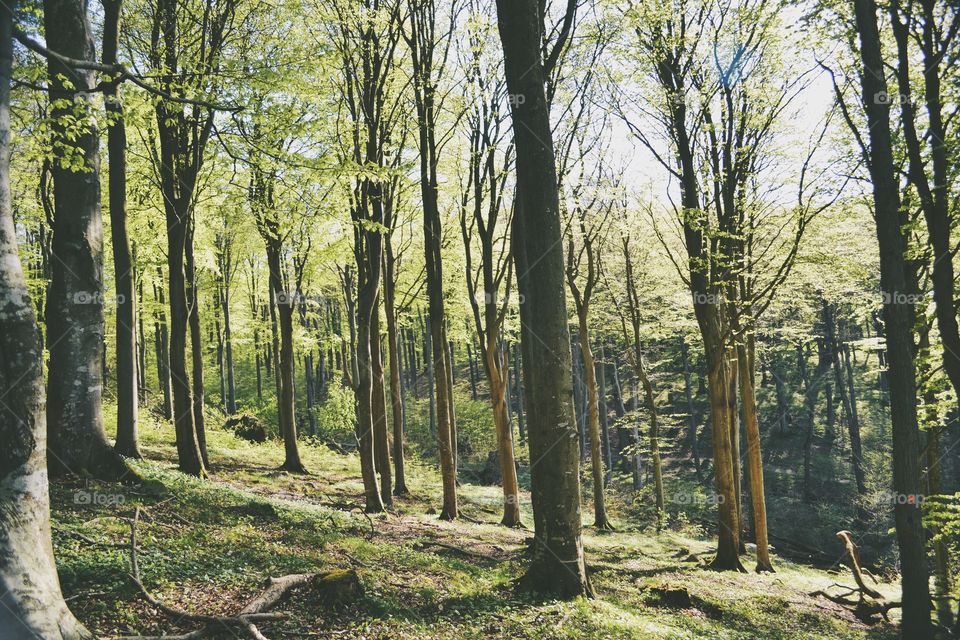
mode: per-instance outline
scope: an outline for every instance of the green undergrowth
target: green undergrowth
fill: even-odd
[[[833,574],[776,559],[777,573],[770,575],[719,573],[702,567],[712,542],[688,527],[657,533],[630,522],[623,508],[616,532],[597,534],[586,528],[585,548],[596,599],[561,602],[517,594],[512,584],[525,567],[529,530],[498,527],[499,488],[462,483],[459,496],[466,519],[453,523],[438,521],[439,483],[433,467],[410,460],[406,466],[411,496],[397,498],[390,514],[363,515],[357,458],[307,443],[301,452],[310,475],[293,475],[276,470],[284,456],[281,443],[249,444],[219,429],[209,429],[208,444],[214,471],[208,481],[189,478],[176,471],[172,428],[147,422],[141,432],[146,460],[133,463],[148,481],[137,487],[71,480],[52,484],[54,542],[64,593],[77,616],[101,637],[188,632],[197,626],[171,619],[148,604],[130,581],[130,520],[137,511],[140,576],[150,592],[168,604],[197,613],[232,615],[258,593],[267,577],[340,568],[356,570],[363,593],[338,603],[320,602],[309,589],[296,592],[278,608],[289,614],[285,619],[259,625],[267,638],[705,638],[780,639],[841,638],[895,638],[893,625],[865,626],[839,607],[807,594],[838,582],[851,583],[847,573]],[[525,523],[533,522],[527,496],[522,504]],[[683,589],[690,598],[679,601],[666,595]],[[892,597],[898,597],[896,585],[880,585]],[[222,638],[237,637],[225,629]]]

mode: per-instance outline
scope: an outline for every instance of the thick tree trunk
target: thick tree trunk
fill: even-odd
[[[525,411],[524,386],[520,371],[521,360],[520,347],[519,343],[514,343],[514,353],[513,357],[514,367],[514,376],[517,399],[517,410],[516,410],[518,430],[518,435],[521,446],[526,445]]]
[[[372,314],[376,312],[376,286],[371,287],[368,283],[360,287],[358,298],[356,358],[357,372],[355,379],[355,392],[357,404],[357,417],[356,428],[365,498],[365,512],[370,513],[382,512],[384,508],[376,475],[373,429],[373,386],[371,360],[371,328]]]
[[[56,570],[51,540],[46,453],[47,432],[41,347],[37,325],[17,249],[10,190],[10,88],[12,76],[14,2],[0,10],[0,393],[6,400],[0,407],[0,523],[0,632],[4,638],[41,638],[45,640],[84,640],[94,638],[72,615],[63,599]],[[79,20],[75,25],[85,30],[86,21],[81,3],[61,0],[55,8],[47,3],[47,10],[55,10],[49,20]],[[68,55],[77,54],[60,48],[64,40],[55,41],[58,51]]]
[[[729,364],[726,357],[727,351],[719,341],[720,328],[708,319],[704,333],[708,372],[708,387],[711,409],[711,421],[713,432],[714,466],[719,517],[718,528],[718,550],[712,566],[717,569],[744,571],[739,558],[740,540],[740,526],[732,457],[731,422],[730,409],[728,400],[730,380]],[[716,316],[720,311],[713,306],[713,311],[706,309],[706,315]]]
[[[168,248],[170,323],[169,356],[173,408],[179,468],[183,472],[204,478],[206,473],[194,423],[194,407],[190,377],[187,371],[187,339],[188,311],[184,262],[184,253],[186,240],[185,215],[168,215]]]
[[[70,155],[67,163],[56,157],[51,166],[54,185],[54,221],[52,276],[48,294],[46,316],[50,356],[48,372],[49,434],[48,463],[51,476],[90,475],[107,480],[118,480],[132,472],[107,440],[101,411],[103,387],[102,352],[104,293],[102,255],[102,226],[99,173],[99,139],[93,115],[93,72],[69,69],[54,58],[48,58],[51,134],[55,142],[53,151],[59,156]],[[95,60],[95,56],[84,4],[68,0],[46,0],[44,4],[45,35],[60,54],[76,59]],[[67,121],[79,115],[83,120],[80,132],[72,131]],[[72,87],[82,93],[64,87],[68,77]],[[82,159],[82,167],[76,168],[78,159]]]
[[[919,444],[915,366],[913,348],[913,308],[902,299],[908,293],[905,260],[906,241],[901,230],[899,187],[893,155],[889,104],[877,96],[888,95],[875,0],[854,0],[854,15],[859,36],[862,94],[870,141],[869,167],[873,185],[873,199],[880,256],[881,288],[885,295],[883,309],[889,367],[888,371],[893,441],[893,490],[899,496],[920,496]],[[904,638],[928,638],[932,636],[930,613],[931,605],[925,547],[925,537],[918,500],[898,499],[893,509],[902,569],[902,614],[901,633]]]
[[[137,353],[136,316],[136,288],[134,267],[127,230],[126,199],[126,134],[123,108],[116,84],[109,84],[104,97],[106,111],[108,115],[109,203],[116,295],[117,426],[115,448],[119,454],[127,457],[140,458],[138,434]],[[116,64],[119,41],[119,28],[122,0],[104,0],[103,64]]]
[[[564,272],[556,168],[541,56],[542,28],[538,0],[497,0],[498,25],[503,49],[508,91],[513,96],[523,96],[523,100],[511,100],[516,157],[518,199],[513,222],[513,244],[519,292],[525,301],[520,305],[523,363],[530,450],[531,493],[535,524],[534,556],[521,584],[535,591],[554,593],[564,598],[593,594],[586,572],[581,534],[579,456],[572,402],[571,357],[564,285]]]

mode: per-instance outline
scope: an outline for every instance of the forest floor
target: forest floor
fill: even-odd
[[[589,573],[598,598],[568,602],[535,599],[516,593],[511,582],[523,572],[530,530],[499,527],[500,488],[466,484],[460,487],[461,508],[468,519],[444,523],[434,514],[440,505],[438,473],[423,464],[407,462],[411,497],[398,498],[391,514],[364,516],[357,457],[338,454],[323,446],[304,444],[300,450],[311,475],[301,476],[276,471],[284,456],[281,443],[249,444],[220,429],[209,429],[207,442],[214,471],[209,481],[194,480],[176,472],[172,428],[145,424],[140,432],[146,461],[135,463],[148,482],[132,487],[77,481],[57,482],[51,487],[54,543],[64,592],[74,613],[100,637],[186,633],[202,625],[168,617],[147,602],[130,580],[129,520],[139,506],[138,540],[140,573],[145,587],[164,603],[196,613],[232,616],[261,591],[267,577],[335,569],[355,569],[363,591],[338,603],[319,599],[308,587],[294,592],[276,609],[289,614],[282,620],[258,624],[267,639],[362,638],[734,638],[746,639],[894,638],[896,629],[888,624],[865,626],[844,609],[810,593],[836,583],[853,584],[848,569],[828,573],[775,558],[776,575],[716,573],[701,566],[710,556],[711,541],[674,531],[641,531],[622,521],[617,532],[599,534],[585,527],[585,546]],[[879,590],[896,601],[898,585],[883,583]],[[250,637],[227,629],[216,638]],[[533,521],[526,501],[525,522]]]

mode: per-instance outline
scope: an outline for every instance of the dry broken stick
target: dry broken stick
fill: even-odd
[[[359,579],[354,571],[337,570],[324,572],[288,575],[277,578],[269,577],[265,590],[255,597],[236,616],[215,616],[193,613],[167,605],[152,595],[143,584],[140,576],[137,555],[137,528],[140,512],[139,506],[129,521],[131,530],[130,550],[131,572],[130,577],[146,600],[169,617],[204,624],[198,629],[182,635],[144,636],[120,636],[125,640],[192,640],[206,637],[224,629],[245,632],[255,640],[268,640],[256,626],[257,622],[282,620],[286,614],[267,611],[282,601],[293,588],[310,583],[338,589],[345,585],[351,594],[360,590]]]

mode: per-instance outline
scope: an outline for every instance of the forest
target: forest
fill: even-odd
[[[0,640],[409,638],[960,639],[960,333],[957,254],[960,219],[960,4],[947,0],[5,0],[0,8]]]

